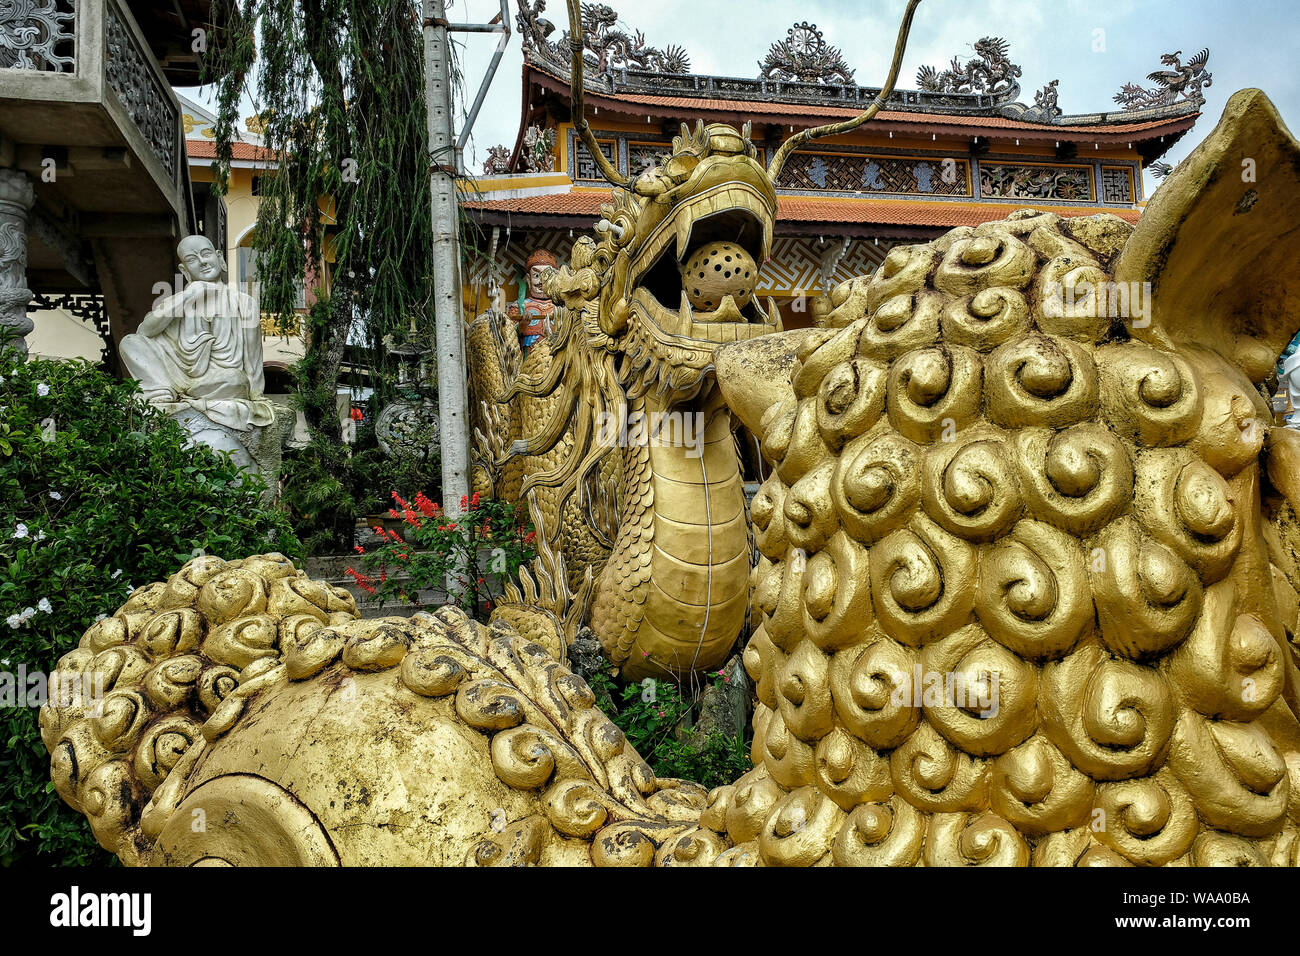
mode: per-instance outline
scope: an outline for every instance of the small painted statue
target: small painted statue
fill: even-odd
[[[507,314],[518,326],[522,349],[525,355],[538,340],[552,331],[551,317],[556,305],[542,288],[542,281],[547,272],[557,267],[557,259],[550,251],[536,250],[525,262],[525,287],[521,303],[508,307]]]

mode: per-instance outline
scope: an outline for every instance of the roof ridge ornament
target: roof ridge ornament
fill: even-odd
[[[930,65],[922,66],[917,74],[917,83],[922,91],[942,93],[999,93],[1017,87],[1016,78],[1022,75],[1021,67],[1009,59],[1009,42],[999,37],[983,37],[972,46],[978,57],[962,64],[954,55],[948,69],[941,71]]]
[[[1203,105],[1205,99],[1202,88],[1212,86],[1212,74],[1205,69],[1210,53],[1209,48],[1203,48],[1200,52],[1191,57],[1185,65],[1181,61],[1182,50],[1161,55],[1161,63],[1172,69],[1154,71],[1146,78],[1157,84],[1154,88],[1146,89],[1135,83],[1125,83],[1113,99],[1128,111],[1156,106],[1165,106],[1174,104],[1180,96]]]
[[[1061,116],[1063,112],[1058,103],[1058,94],[1059,78],[1051,81],[1035,93],[1032,112],[1041,117],[1047,122]]]
[[[607,74],[616,69],[630,69],[670,74],[686,74],[690,68],[689,56],[683,47],[675,44],[660,48],[646,45],[644,32],[620,25],[618,12],[607,4],[583,2],[581,6],[582,35],[580,40],[585,59],[597,74]],[[538,54],[562,65],[569,59],[574,43],[566,29],[556,41],[549,40],[556,26],[542,16],[546,6],[545,0],[520,0],[516,21],[525,52]]]
[[[759,78],[796,82],[831,84],[853,84],[854,69],[850,68],[839,49],[826,43],[823,33],[815,24],[802,20],[788,29],[786,39],[772,44],[764,60],[759,62],[760,72]]]

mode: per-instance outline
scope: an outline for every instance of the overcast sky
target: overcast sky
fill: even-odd
[[[987,34],[1007,38],[1012,60],[1023,68],[1021,101],[1032,104],[1034,91],[1053,79],[1059,79],[1060,106],[1068,114],[1118,109],[1111,98],[1127,80],[1149,86],[1145,75],[1161,67],[1159,55],[1181,49],[1184,62],[1203,47],[1211,48],[1208,67],[1213,75],[1203,119],[1165,158],[1173,164],[1182,159],[1216,122],[1230,93],[1245,87],[1262,87],[1294,129],[1300,122],[1300,77],[1295,59],[1300,42],[1300,4],[1284,0],[923,0],[915,18],[899,86],[912,89],[921,64],[946,65],[952,56],[973,57],[972,42]],[[754,77],[765,51],[796,21],[813,21],[842,53],[863,86],[883,81],[905,0],[613,0],[626,26],[643,31],[649,45],[686,47],[693,72]],[[514,144],[520,116],[522,53],[518,35],[512,36],[474,130],[469,168],[477,171],[491,144]],[[464,76],[463,106],[472,101],[496,43],[496,36],[460,34],[456,41]],[[453,21],[488,21],[500,11],[500,0],[452,0],[447,15]],[[563,0],[547,0],[546,15],[561,31],[568,22]],[[512,22],[518,4],[509,0]],[[1148,175],[1147,195],[1155,184]]]
[[[1212,50],[1208,66],[1213,76],[1202,120],[1165,158],[1175,164],[1213,127],[1230,93],[1251,86],[1264,89],[1293,129],[1300,128],[1300,77],[1295,56],[1300,48],[1300,5],[1293,0],[931,0],[923,0],[914,20],[899,86],[914,89],[917,69],[924,64],[946,65],[953,55],[973,57],[972,42],[988,34],[1009,40],[1012,60],[1023,68],[1021,101],[1032,104],[1034,90],[1059,77],[1060,105],[1067,114],[1117,109],[1111,98],[1125,81],[1149,86],[1145,75],[1161,67],[1159,55],[1182,49],[1184,62],[1205,46]],[[680,44],[688,50],[692,71],[753,78],[766,51],[795,21],[814,21],[854,70],[857,83],[873,85],[883,82],[905,0],[615,0],[610,3],[629,27],[643,31],[650,45]],[[519,122],[522,58],[518,36],[513,36],[474,129],[476,171],[491,144],[513,145]],[[487,66],[496,38],[460,35],[466,101],[470,102]],[[450,20],[488,20],[500,10],[499,0],[455,0],[448,14]],[[568,24],[563,0],[548,0],[545,16],[561,31]],[[1147,193],[1155,185],[1148,176]]]

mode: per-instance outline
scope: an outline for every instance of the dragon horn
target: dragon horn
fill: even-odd
[[[632,179],[622,176],[601,151],[587,123],[584,108],[584,63],[583,30],[578,0],[566,0],[570,22],[569,43],[572,56],[571,79],[571,109],[573,123],[583,142],[606,179],[616,186],[628,187]]]
[[[882,108],[892,92],[899,73],[913,16],[921,0],[909,0],[900,28],[891,67],[885,83],[867,110],[850,120],[803,130],[786,141],[776,153],[768,170],[769,179],[775,182],[785,162],[793,151],[808,141],[845,133],[857,128],[872,119]],[[571,10],[574,0],[570,0]]]

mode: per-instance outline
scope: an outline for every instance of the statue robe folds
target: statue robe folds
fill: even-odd
[[[174,319],[155,335],[134,334],[124,337],[120,355],[129,373],[140,382],[148,401],[172,415],[191,408],[218,424],[243,432],[274,422],[274,405],[265,398],[260,324],[253,299],[222,283],[193,282],[182,292],[162,301],[151,315],[174,315]]]

